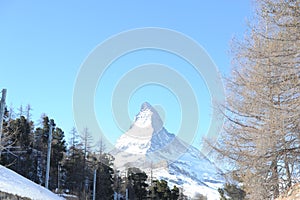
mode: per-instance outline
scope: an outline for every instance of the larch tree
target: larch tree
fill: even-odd
[[[88,197],[90,195],[89,192],[90,192],[89,189],[90,185],[89,176],[90,178],[93,172],[89,170],[89,163],[88,161],[89,155],[91,152],[91,148],[92,148],[91,144],[93,139],[92,136],[87,127],[83,129],[83,130],[81,133],[81,138],[82,148],[84,155],[83,166],[84,166],[82,170],[83,176],[85,179],[83,183],[83,197],[84,199]]]
[[[227,161],[230,173],[230,177],[243,183],[243,187],[247,193],[247,199],[274,199],[284,190],[298,180],[300,169],[299,165],[300,159],[300,125],[299,121],[300,117],[300,6],[300,0],[263,0],[257,2],[256,18],[247,35],[242,41],[234,42],[233,51],[233,68],[231,76],[227,81],[227,93],[225,105],[225,124],[219,142],[214,148],[215,152]]]

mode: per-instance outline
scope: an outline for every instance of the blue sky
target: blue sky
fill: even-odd
[[[37,122],[43,112],[55,120],[57,125],[65,131],[67,138],[69,132],[75,124],[73,116],[72,103],[74,84],[81,65],[95,47],[111,36],[127,30],[146,27],[158,27],[170,29],[183,33],[198,42],[209,54],[223,75],[229,74],[230,68],[230,41],[234,36],[242,37],[246,29],[246,19],[251,17],[252,6],[251,1],[222,0],[218,1],[152,1],[50,1],[10,1],[2,0],[0,4],[0,67],[1,71],[0,88],[8,88],[7,104],[16,108],[22,105],[30,104],[33,108],[32,119]],[[199,134],[206,132],[210,119],[211,106],[209,93],[205,86],[205,82],[190,70],[185,62],[165,52],[150,51],[135,52],[118,59],[106,72],[97,89],[95,99],[95,111],[99,122],[112,142],[122,133],[116,125],[110,108],[111,96],[114,86],[111,82],[117,82],[126,71],[131,70],[135,66],[145,63],[161,63],[173,66],[190,81],[190,83],[197,94],[201,115]],[[174,94],[166,89],[157,85],[149,85],[134,91],[129,102],[128,114],[131,120],[139,110],[141,103],[145,101],[161,106],[165,121],[166,128],[171,132],[176,133],[180,125],[180,106]],[[119,66],[126,66],[121,70]]]

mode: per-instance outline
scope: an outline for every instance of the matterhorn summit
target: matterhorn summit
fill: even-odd
[[[147,102],[144,102],[141,107],[140,112],[136,115],[134,124],[132,125],[142,128],[149,127],[153,128],[152,133],[158,133],[163,127],[163,123],[159,115],[155,109]]]
[[[115,167],[121,171],[125,171],[130,167],[137,167],[146,172],[150,178],[150,172],[154,179],[163,179],[168,181],[172,185],[176,185],[182,188],[185,194],[192,197],[198,192],[208,197],[208,199],[218,199],[219,196],[217,190],[223,184],[223,180],[219,173],[220,172],[216,166],[196,148],[188,144],[187,144],[175,135],[169,132],[164,128],[162,120],[157,111],[147,102],[146,102],[141,105],[140,112],[136,115],[134,120],[128,131],[121,135],[116,144],[115,149],[111,152],[115,158]]]
[[[132,124],[130,129],[125,133],[129,136],[140,138],[140,139],[152,137],[154,133],[155,134],[158,133],[163,127],[163,123],[159,115],[155,109],[147,102],[146,102],[142,104],[140,111],[135,117],[134,123]]]
[[[116,145],[117,151],[120,151],[135,155],[140,154],[145,155],[151,146],[151,140],[155,134],[158,134],[163,128],[163,123],[158,113],[149,103],[146,102],[142,104],[140,111],[136,116],[134,122],[131,126],[129,130],[120,137]]]

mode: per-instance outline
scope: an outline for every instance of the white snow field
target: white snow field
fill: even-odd
[[[33,200],[63,200],[64,198],[58,196],[47,189],[31,181],[11,170],[1,165],[0,166],[0,191],[3,192],[19,196],[20,197],[25,197],[29,198]]]

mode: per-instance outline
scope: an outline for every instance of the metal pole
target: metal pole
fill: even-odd
[[[97,199],[96,198],[96,179],[97,169],[94,170],[94,174],[93,187],[93,200]]]
[[[125,196],[125,200],[128,200],[129,193],[128,195],[129,192],[128,189],[128,171],[126,172],[125,170],[125,175],[126,185]]]
[[[2,92],[2,97],[0,103],[0,159],[1,161],[2,145],[2,137],[3,123],[3,119],[5,108],[5,103],[7,90],[5,89],[3,89]]]
[[[58,178],[57,183],[58,192],[61,192],[59,191],[60,189],[60,171],[61,167],[59,162],[58,165],[58,173],[57,180]]]
[[[52,131],[53,127],[52,121],[50,121],[49,133],[48,140],[48,146],[47,161],[46,176],[45,186],[48,190],[49,178],[50,166],[51,150],[52,135]]]

